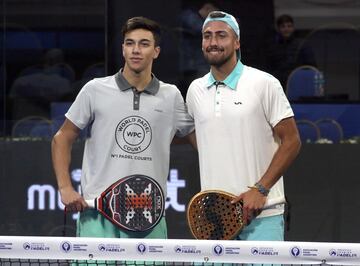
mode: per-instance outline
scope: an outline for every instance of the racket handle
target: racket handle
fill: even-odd
[[[96,199],[91,199],[89,200],[85,200],[85,201],[87,204],[89,208],[96,208]]]
[[[279,202],[279,200],[277,199],[273,200],[268,200],[266,203],[264,208],[262,209],[268,209],[272,208],[276,205],[285,203],[285,201],[283,202]]]

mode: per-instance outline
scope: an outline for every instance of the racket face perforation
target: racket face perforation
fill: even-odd
[[[151,229],[159,222],[163,215],[164,209],[164,196],[160,185],[153,179],[144,175],[133,175],[121,179],[115,183],[102,193],[100,197],[102,202],[102,208],[98,210],[108,219],[113,223],[122,229],[125,229],[131,231],[145,231]]]
[[[235,238],[244,226],[242,214],[242,207],[240,202],[233,204],[230,201],[235,197],[232,194],[221,191],[217,191],[204,191],[197,194],[190,201],[187,212],[188,223],[192,233],[196,239],[231,239]]]

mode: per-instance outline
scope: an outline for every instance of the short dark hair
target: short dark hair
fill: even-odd
[[[294,24],[294,20],[293,20],[292,16],[285,14],[280,16],[279,16],[276,21],[276,23],[278,27],[283,24],[286,23],[290,23]]]
[[[160,25],[156,22],[150,19],[144,17],[138,16],[140,17],[135,17],[128,19],[122,28],[122,36],[124,40],[126,34],[131,31],[138,29],[143,29],[152,32],[155,42],[155,46],[159,46],[161,41],[161,30]]]

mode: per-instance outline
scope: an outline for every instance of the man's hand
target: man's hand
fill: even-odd
[[[88,206],[84,199],[78,192],[73,189],[73,187],[66,187],[61,189],[60,188],[61,200],[62,202],[65,206],[67,212],[80,212],[87,208]]]
[[[249,189],[249,190],[241,194],[233,200],[233,203],[240,201],[244,202],[243,203],[243,216],[245,224],[249,224],[251,221],[253,219],[260,214],[266,202],[266,196],[262,195],[257,189]]]

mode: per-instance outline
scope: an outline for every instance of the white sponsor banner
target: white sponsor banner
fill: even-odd
[[[255,241],[219,241],[215,240],[153,239],[121,239],[99,238],[52,237],[5,236],[0,236],[0,258],[37,259],[46,259],[53,260],[57,259],[100,260],[130,260],[153,261],[194,262],[252,263],[264,263],[273,264],[277,263],[290,264],[319,264],[346,265],[360,265],[360,244],[350,243],[299,242]]]

